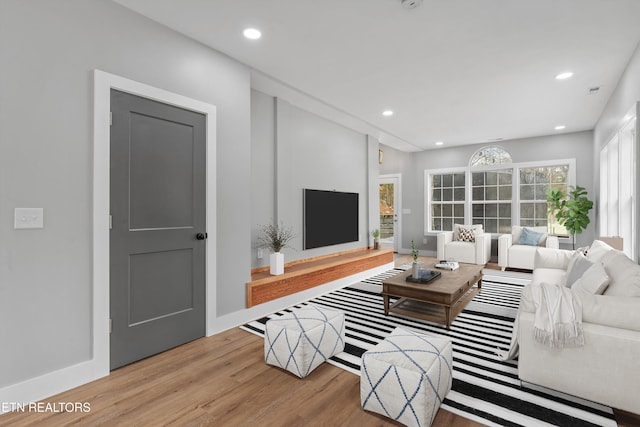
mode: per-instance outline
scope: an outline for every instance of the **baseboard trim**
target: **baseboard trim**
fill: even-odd
[[[109,375],[109,370],[99,365],[103,365],[95,360],[91,360],[52,372],[0,389],[0,414],[9,412],[13,404],[19,403],[22,404],[30,403],[39,401],[98,379]]]

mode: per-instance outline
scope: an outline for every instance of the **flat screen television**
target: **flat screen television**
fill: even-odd
[[[357,241],[359,240],[359,193],[304,189],[304,248],[309,249]]]

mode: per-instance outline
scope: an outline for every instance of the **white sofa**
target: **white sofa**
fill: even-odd
[[[437,236],[437,256],[439,260],[447,260],[452,259],[459,262],[473,264],[483,265],[489,262],[491,254],[491,234],[483,232],[481,225],[466,226],[456,224],[453,231],[440,232]],[[474,242],[462,241],[459,237],[459,228],[474,228]]]
[[[498,265],[504,270],[507,268],[515,268],[533,270],[536,251],[539,247],[545,247],[555,249],[559,249],[559,241],[557,236],[551,236],[547,235],[547,226],[537,227],[530,227],[512,226],[512,233],[500,235],[498,239]],[[518,244],[524,228],[543,234],[536,245],[530,245]]]
[[[574,251],[557,250],[542,248],[537,250],[532,284],[524,288],[519,313],[518,339],[519,345],[519,378],[526,382],[536,384],[640,415],[640,266],[619,252],[596,240],[589,250],[587,257],[590,261],[603,264],[609,284],[602,295],[595,295],[585,289],[586,274],[571,287],[571,294],[580,300],[582,307],[582,322],[585,345],[581,347],[571,348],[550,348],[534,340],[535,306],[533,302],[532,287],[543,282],[565,286],[570,260],[575,256]]]

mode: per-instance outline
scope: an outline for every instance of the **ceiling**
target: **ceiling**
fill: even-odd
[[[323,110],[331,109],[352,121],[360,122],[383,143],[405,151],[436,149],[435,141],[444,141],[443,147],[593,129],[640,39],[640,0],[426,0],[418,7],[408,10],[395,0],[113,0],[131,9],[232,57],[253,69],[252,87],[286,99],[304,94]],[[248,27],[260,28],[263,38],[252,41],[244,38],[241,31]],[[554,77],[563,71],[573,71],[573,78],[560,81]],[[393,110],[393,116],[384,117],[381,113],[387,109]],[[554,130],[557,125],[567,126],[562,130]]]

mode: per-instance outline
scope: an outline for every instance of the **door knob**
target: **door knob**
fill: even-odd
[[[196,235],[196,239],[199,240],[203,240],[207,237],[206,233],[197,233]]]

